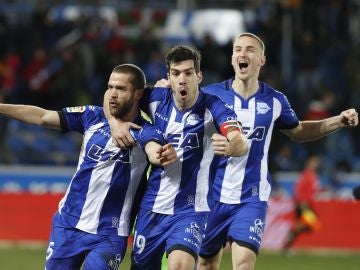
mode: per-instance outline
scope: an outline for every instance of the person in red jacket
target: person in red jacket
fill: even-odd
[[[299,178],[296,183],[294,189],[295,211],[295,222],[293,228],[289,232],[285,244],[284,249],[286,250],[290,248],[297,237],[301,234],[306,232],[310,232],[318,229],[320,225],[319,219],[316,213],[313,208],[313,201],[320,189],[318,173],[317,171],[320,164],[320,158],[316,155],[310,155],[306,161],[304,170],[300,174]]]

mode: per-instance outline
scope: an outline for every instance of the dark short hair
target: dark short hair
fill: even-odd
[[[136,89],[144,89],[146,84],[146,78],[144,73],[138,66],[131,64],[122,64],[115,67],[112,72],[117,73],[132,74],[131,83],[135,90]]]
[[[177,45],[170,49],[165,58],[166,64],[168,71],[170,70],[170,65],[174,63],[177,63],[183,61],[189,60],[193,60],[196,73],[200,72],[200,68],[201,56],[200,52],[196,49],[189,46],[183,45]]]

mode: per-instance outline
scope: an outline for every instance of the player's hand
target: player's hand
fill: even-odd
[[[340,116],[341,118],[341,124],[345,127],[353,127],[357,126],[359,122],[358,118],[358,114],[355,109],[351,108],[353,109],[344,110],[346,111],[341,112]]]
[[[163,146],[156,152],[157,156],[157,158],[160,162],[161,165],[164,166],[168,165],[176,161],[177,159],[177,155],[176,151],[173,146],[170,143]]]
[[[217,155],[224,156],[229,156],[231,152],[230,149],[230,145],[226,137],[220,134],[216,133],[214,133],[211,138],[212,142],[212,146],[215,154]]]
[[[135,140],[134,139],[131,135],[129,131],[132,128],[139,129],[142,127],[138,125],[131,122],[122,122],[114,118],[113,118],[109,120],[110,130],[113,142],[117,147],[124,148],[131,147],[135,144]]]
[[[170,83],[169,80],[162,78],[164,79],[159,80],[155,83],[154,87],[170,87]]]

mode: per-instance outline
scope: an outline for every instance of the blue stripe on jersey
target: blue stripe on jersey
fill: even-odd
[[[166,167],[160,167],[154,166],[149,179],[149,186],[142,202],[142,207],[159,213],[170,214],[182,212],[205,211],[209,211],[210,199],[209,193],[210,189],[209,181],[210,165],[214,155],[211,145],[211,135],[218,131],[220,125],[229,119],[234,119],[236,116],[233,111],[225,107],[224,103],[217,97],[200,92],[199,98],[194,106],[190,109],[180,112],[176,107],[174,103],[171,90],[167,88],[153,88],[155,89],[146,90],[143,101],[149,107],[147,111],[153,120],[155,126],[163,132],[166,137],[167,141],[171,142],[177,152],[178,161]]]
[[[257,135],[253,133],[254,135],[247,138],[252,137],[251,147],[248,154],[248,162],[246,163],[245,172],[253,177],[246,177],[245,175],[242,186],[243,191],[241,195],[240,201],[245,201],[249,198],[253,197],[258,196],[260,191],[259,187],[259,183],[254,183],[253,179],[261,179],[261,164],[258,157],[264,157],[264,151],[269,151],[264,146],[264,135],[260,135],[262,129],[259,129],[259,134]],[[269,123],[271,123],[272,119],[272,114],[268,113],[264,114],[260,114],[256,113],[254,121],[254,127],[264,127],[268,128]],[[269,108],[273,106],[272,99],[268,100],[261,100],[260,98],[256,98],[256,102],[264,102]],[[270,179],[267,180],[271,181]]]
[[[220,158],[218,169],[215,174],[214,185],[214,199],[226,203],[235,204],[250,201],[266,201],[270,195],[271,180],[268,168],[268,152],[273,129],[276,125],[277,128],[294,128],[299,122],[285,95],[275,90],[263,82],[259,82],[259,90],[253,95],[246,100],[236,93],[232,87],[232,79],[219,83],[213,84],[203,88],[203,92],[218,96],[223,100],[227,107],[232,109],[236,112],[238,120],[242,123],[244,131],[248,139],[249,147],[249,152],[246,156],[240,157]]]
[[[197,183],[197,181],[185,181],[188,179],[197,179],[200,168],[200,162],[198,162],[202,160],[204,154],[202,144],[203,146],[204,130],[204,122],[199,119],[195,116],[205,115],[205,106],[197,106],[198,102],[194,105],[192,113],[188,116],[185,124],[183,130],[183,136],[182,143],[180,144],[175,143],[176,147],[183,148],[183,160],[186,161],[186,166],[182,166],[181,176],[182,180],[180,183],[179,190],[184,190],[186,194],[190,194],[187,198],[187,203],[195,203],[195,198]],[[184,210],[184,196],[181,192],[177,193],[174,205],[174,212],[176,213],[180,212]],[[176,116],[182,116],[176,121],[182,121],[184,114],[178,112]],[[199,123],[195,125],[194,124],[195,121],[199,121]],[[192,120],[190,115],[194,115]],[[192,168],[187,165],[192,164]],[[194,194],[193,198],[191,194]]]
[[[108,235],[113,234],[125,236],[129,235],[133,201],[148,162],[145,154],[142,149],[149,140],[166,143],[161,133],[139,116],[134,122],[143,127],[139,130],[132,130],[132,134],[137,144],[132,149],[119,149],[112,142],[109,126],[101,107],[87,106],[83,110],[79,111],[68,108],[62,110],[61,116],[65,121],[69,130],[84,132],[83,145],[80,154],[77,170],[64,196],[59,205],[59,209],[63,225],[67,227],[74,227],[90,233],[98,233]]]

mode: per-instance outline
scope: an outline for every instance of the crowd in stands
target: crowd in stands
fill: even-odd
[[[0,102],[31,104],[46,108],[59,110],[64,107],[86,104],[101,105],[107,82],[107,76],[115,65],[122,63],[133,63],[144,69],[150,84],[165,76],[164,51],[168,48],[162,33],[169,9],[140,9],[116,10],[116,21],[110,21],[98,16],[81,16],[75,20],[65,20],[49,16],[49,8],[38,7],[27,13],[10,16],[0,11]],[[343,1],[339,0],[323,1],[298,0],[294,1],[242,1],[241,9],[244,13],[246,30],[258,34],[266,44],[267,62],[261,73],[261,79],[287,95],[299,118],[317,120],[336,114],[349,107],[360,108],[360,15],[360,6],[357,1]],[[360,170],[360,132],[358,128],[351,130],[341,130],[323,140],[299,145],[291,142],[280,133],[276,133],[271,147],[270,164],[273,171],[295,171],[303,168],[303,163],[310,154],[319,154],[322,158],[321,172],[329,176],[339,170],[350,172]],[[38,135],[36,129],[30,132],[22,125],[0,118],[0,163],[5,164],[39,164],[74,165],[79,140],[76,136],[60,135],[50,132],[48,137]],[[232,43],[219,45],[209,33],[193,43],[202,53],[202,67],[204,74],[204,84],[223,80],[233,76],[230,60]],[[291,54],[284,54],[284,19],[289,17],[292,25],[290,39]]]

